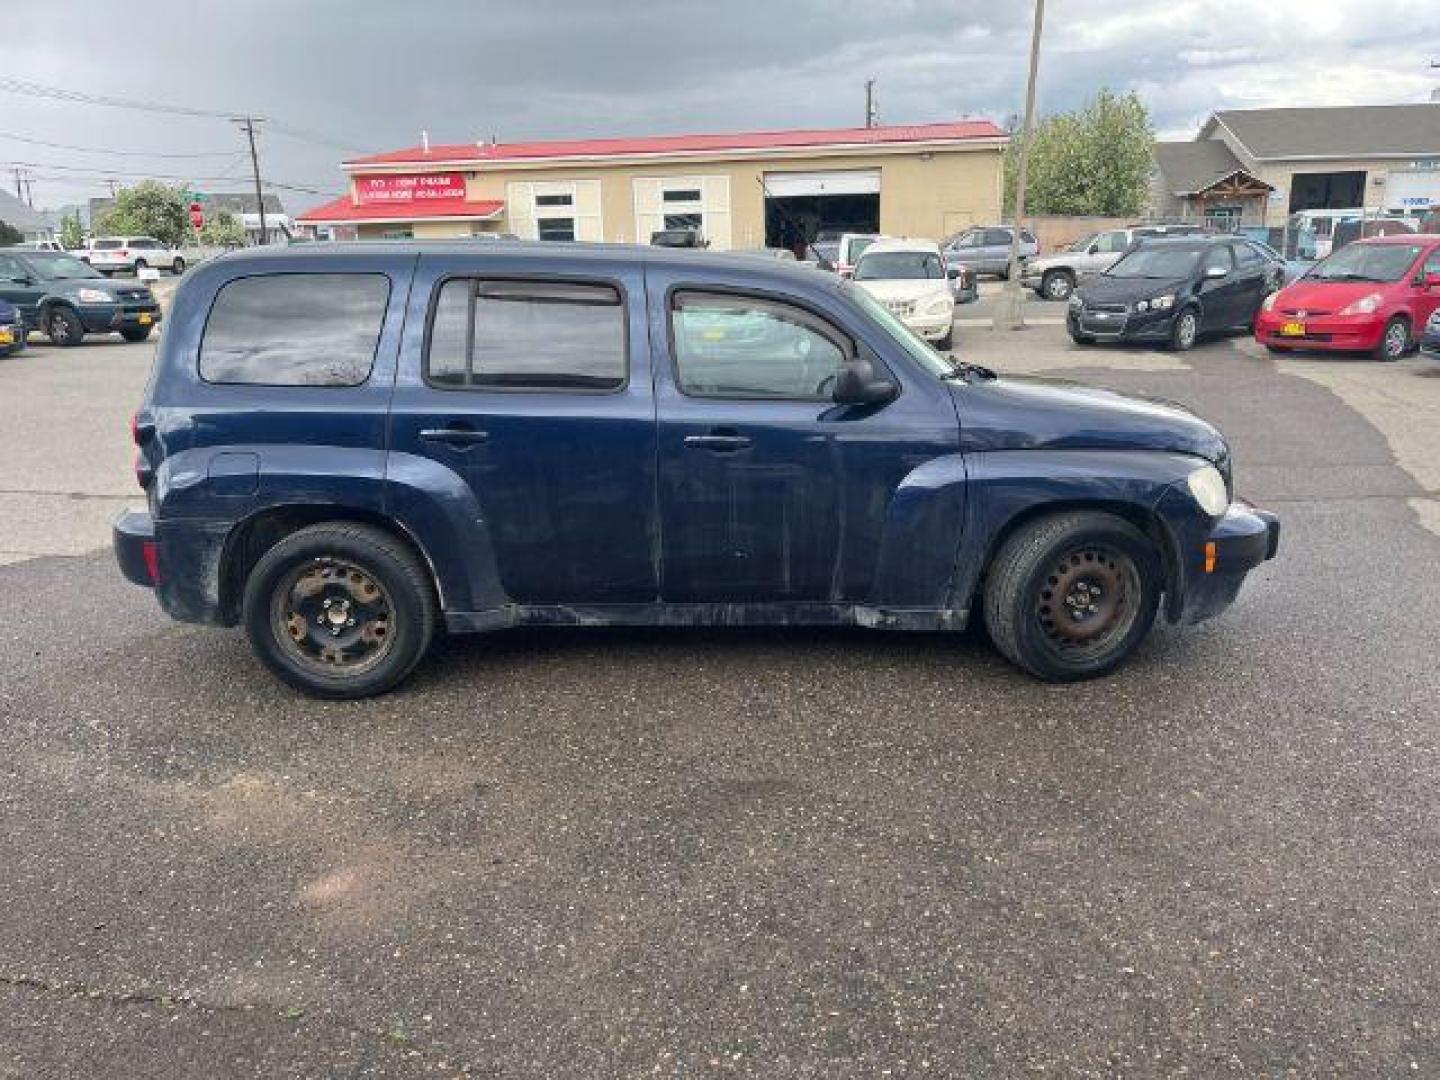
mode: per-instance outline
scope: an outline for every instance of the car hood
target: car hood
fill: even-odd
[[[1085,253],[1079,252],[1059,252],[1048,255],[1033,257],[1026,262],[1026,273],[1032,273],[1060,266],[1068,266],[1078,257]]]
[[[1151,278],[1123,278],[1102,274],[1087,279],[1085,284],[1076,292],[1086,303],[1129,303],[1179,291],[1189,282],[1186,278],[1163,279]]]
[[[1282,289],[1276,298],[1274,307],[1286,310],[1305,310],[1319,312],[1337,312],[1353,302],[1377,292],[1384,293],[1393,286],[1389,283],[1337,281],[1321,281],[1313,279],[1301,279]]]
[[[1130,395],[1061,380],[1019,376],[1002,376],[993,380],[951,384],[961,423],[962,448],[967,452],[1038,449],[1071,450],[1142,450],[1184,453],[1197,456],[1228,469],[1229,452],[1223,437],[1215,427],[1177,403]]]
[[[922,279],[903,279],[893,280],[876,280],[856,281],[855,284],[863,288],[871,295],[880,301],[921,301],[933,298],[950,297],[950,292],[947,284],[944,280]]]
[[[105,293],[114,298],[118,299],[122,293],[132,292],[137,289],[149,289],[143,282],[133,281],[117,281],[107,278],[75,278],[51,280],[45,283],[48,291],[58,294],[73,293],[82,288],[94,290]]]

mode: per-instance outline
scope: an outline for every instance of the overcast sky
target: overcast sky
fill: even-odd
[[[22,45],[7,48],[1,76],[90,94],[262,115],[287,128],[261,130],[262,171],[267,178],[320,193],[280,192],[288,209],[300,211],[342,190],[338,162],[348,155],[416,144],[423,128],[438,142],[717,131],[860,124],[865,77],[876,77],[881,122],[905,124],[979,115],[999,120],[1021,109],[1031,10],[1030,0],[490,0],[208,0],[203,4],[158,0],[118,6],[111,0],[56,0],[66,17],[26,19]],[[1139,91],[1163,137],[1187,137],[1214,108],[1425,101],[1440,82],[1440,20],[1432,0],[1049,0],[1039,88],[1041,112],[1073,108],[1102,85]],[[195,177],[201,190],[242,190],[249,172],[241,134],[223,119],[191,118],[0,92],[0,179],[13,191],[13,162],[30,163],[37,206],[52,207],[106,192],[95,174],[107,170]],[[35,146],[14,136],[127,155]]]

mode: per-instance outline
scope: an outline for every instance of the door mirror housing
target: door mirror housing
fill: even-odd
[[[1099,244],[1097,242],[1091,244],[1086,250],[1086,254],[1091,255],[1099,254]]]
[[[1228,276],[1229,272],[1224,266],[1210,266],[1205,268],[1203,275],[1205,279],[1216,280],[1224,278]]]
[[[1424,275],[1423,282],[1424,287],[1428,290],[1440,290],[1440,272],[1436,272],[1432,271]]]
[[[31,276],[24,274],[20,274],[12,277],[8,279],[11,283],[24,286],[29,286],[35,284],[34,280]]]
[[[865,350],[859,355],[847,361],[837,373],[831,399],[837,404],[848,405],[875,405],[887,403],[899,395],[899,385],[887,374],[878,374],[876,366]]]

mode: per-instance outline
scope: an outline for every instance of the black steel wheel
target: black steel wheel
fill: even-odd
[[[386,691],[406,677],[427,651],[437,619],[437,607],[428,573],[409,546],[382,529],[348,522],[310,526],[284,538],[261,557],[246,581],[241,617],[256,653],[271,670],[291,684],[314,696],[337,698],[366,697]]]
[[[1074,512],[1043,518],[1022,527],[1003,544],[988,572],[984,597],[985,622],[995,644],[1008,659],[1044,680],[1067,681],[1097,676],[1113,669],[1131,653],[1153,625],[1162,583],[1160,560],[1152,542],[1130,523],[1104,512]]]

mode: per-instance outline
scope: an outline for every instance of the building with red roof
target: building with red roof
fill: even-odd
[[[422,144],[345,161],[349,190],[345,196],[300,215],[297,221],[318,233],[335,236],[441,238],[507,232],[524,238],[646,243],[657,231],[693,231],[713,248],[796,247],[829,233],[872,232],[936,238],[1001,215],[1004,132],[988,120],[966,120],[933,124],[505,143]]]

